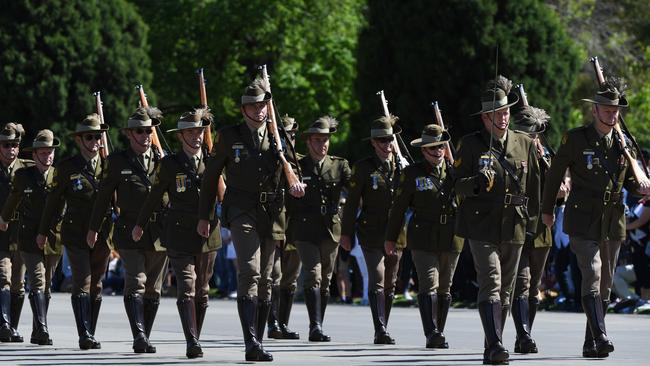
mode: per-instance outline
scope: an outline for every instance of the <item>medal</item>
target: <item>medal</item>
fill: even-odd
[[[235,149],[235,160],[234,158],[235,163],[239,163],[241,159],[240,158],[240,149]]]
[[[372,186],[373,190],[377,190],[378,188],[378,176],[374,174],[370,177],[372,178]]]
[[[583,150],[583,155],[585,155],[586,161],[586,166],[588,170],[589,170],[593,169],[594,163],[593,155],[594,157],[594,151],[589,150],[585,150],[584,152]]]
[[[73,184],[74,184],[75,190],[80,191],[83,189],[83,185],[82,184],[81,179],[76,179]]]

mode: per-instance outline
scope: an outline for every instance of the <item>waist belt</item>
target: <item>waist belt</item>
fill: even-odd
[[[604,203],[613,202],[613,203],[620,202],[622,201],[623,197],[623,192],[617,192],[605,191],[604,193],[603,191],[602,199]]]
[[[448,221],[454,218],[456,214],[439,214],[432,212],[425,212],[419,211],[414,214],[413,218],[416,218],[423,221],[431,223],[439,222],[439,224],[444,225],[448,223]]]
[[[504,198],[504,204],[507,205],[518,206],[522,206],[526,207],[529,199],[528,197],[521,195],[506,194]]]
[[[284,198],[284,193],[283,191],[277,192],[266,192],[264,191],[259,193],[259,203],[275,202],[280,201]]]

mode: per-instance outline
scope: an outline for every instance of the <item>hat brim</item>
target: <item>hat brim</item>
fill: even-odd
[[[61,143],[59,139],[55,137],[53,139],[53,144],[50,146],[37,146],[39,147],[30,146],[23,149],[22,150],[26,152],[34,151],[38,149],[49,148],[56,148],[60,147]]]
[[[310,129],[303,131],[301,135],[305,138],[309,137],[311,135],[329,135],[327,136],[334,134],[337,130],[337,128],[329,128],[329,132],[325,132],[324,130],[320,130]]]
[[[241,99],[241,106],[247,105],[250,104],[254,104],[268,101],[272,99],[272,94],[268,91],[263,94],[261,94],[257,97],[243,95]]]
[[[627,102],[626,98],[620,98],[619,100],[619,104],[609,104],[596,101],[592,99],[586,98],[585,99],[581,99],[581,101],[586,102],[597,105],[609,106],[614,107],[625,108],[629,107],[629,103]]]
[[[148,126],[142,126],[122,127],[121,126],[120,131],[133,129],[151,127],[156,127],[160,125],[162,123],[157,119],[151,119],[152,123],[152,125]]]
[[[508,101],[513,100],[513,102],[510,102],[506,104],[495,109],[491,108],[486,110],[483,110],[470,114],[470,116],[474,116],[479,115],[485,113],[490,113],[502,110],[510,107],[518,103],[519,101],[519,97],[516,93],[512,92],[510,93],[509,93],[507,97]]]
[[[179,132],[180,131],[192,129],[203,129],[210,126],[212,122],[208,121],[202,120],[202,125],[200,126],[191,126],[183,128],[177,128],[166,130],[165,133]]]
[[[100,128],[96,130],[95,130],[75,131],[68,134],[69,136],[73,136],[80,135],[88,133],[98,133],[105,132],[109,130],[109,126],[106,124],[100,124]]]
[[[430,142],[427,143],[423,142],[422,138],[418,138],[410,142],[410,145],[414,147],[427,147],[440,145],[450,141],[451,137],[447,131],[443,131],[442,133],[442,137],[440,141]]]
[[[397,125],[396,125],[394,126],[393,127],[393,132],[392,134],[388,134],[375,136],[369,136],[362,139],[362,141],[366,141],[378,138],[392,137],[393,136],[400,134],[402,131],[401,127]]]

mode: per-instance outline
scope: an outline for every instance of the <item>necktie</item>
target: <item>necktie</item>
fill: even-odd
[[[611,148],[611,135],[605,135],[603,141],[605,145],[604,145],[607,149]]]

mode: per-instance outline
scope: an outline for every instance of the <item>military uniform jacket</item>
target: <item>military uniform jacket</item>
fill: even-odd
[[[48,191],[48,185],[51,184],[55,168],[51,166],[47,173],[47,178],[40,172],[36,166],[33,165],[16,170],[13,181],[12,189],[5,203],[1,214],[4,221],[8,222],[13,218],[17,216],[18,249],[22,251],[36,253],[41,253],[44,251],[38,247],[35,240],[41,215]],[[60,253],[61,249],[58,245],[60,241],[57,226],[61,219],[61,216],[52,218],[48,239],[48,254],[58,252]]]
[[[504,148],[497,139],[493,140],[494,163],[493,168],[496,173],[494,185],[489,192],[479,191],[479,161],[482,156],[487,154],[490,142],[490,133],[483,128],[481,131],[470,134],[462,138],[457,158],[455,162],[457,178],[455,186],[456,192],[461,198],[456,223],[456,234],[461,237],[474,240],[495,243],[503,242],[523,245],[527,232],[535,233],[537,229],[540,198],[540,172],[538,164],[536,148],[529,137],[525,134],[517,131],[508,130]],[[498,159],[506,161],[512,173],[508,173]]]
[[[594,241],[613,240],[624,240],[626,233],[625,229],[624,206],[621,191],[622,187],[632,190],[636,189],[632,173],[620,147],[615,131],[612,132],[612,147],[608,149],[592,124],[574,129],[566,134],[548,172],[544,189],[542,213],[553,214],[556,200],[556,195],[567,168],[571,175],[571,192],[567,199],[564,214],[564,232],[570,236]]]
[[[100,178],[103,170],[101,157],[97,162],[94,172],[81,153],[60,162],[57,167],[39,224],[38,234],[47,235],[51,227],[51,219],[60,215],[65,202],[65,210],[61,227],[61,238],[64,245],[87,249],[86,237],[89,227],[89,220],[100,182]],[[98,240],[106,242],[112,227],[112,222],[110,218],[110,212],[105,212],[107,218],[98,232]]]
[[[217,183],[220,175],[224,174],[226,178],[226,190],[222,207],[221,219],[224,226],[228,227],[234,219],[243,215],[249,215],[256,220],[256,229],[261,239],[284,240],[280,215],[284,205],[284,181],[282,167],[273,149],[269,135],[262,139],[259,148],[255,148],[252,132],[245,123],[227,126],[219,130],[216,137],[212,155],[203,178],[201,190],[202,194],[199,206],[199,218],[208,219],[214,210],[217,193]]]
[[[331,240],[338,243],[340,239],[341,227],[340,209],[339,205],[342,189],[349,183],[351,176],[351,170],[347,161],[342,158],[326,155],[323,161],[321,171],[310,156],[306,156],[299,160],[303,175],[303,180],[306,185],[304,197],[300,198],[291,197],[288,201],[287,208],[289,215],[289,236],[296,241],[306,241],[314,243],[318,243],[324,240]]]
[[[552,247],[553,243],[553,237],[551,229],[543,223],[542,219],[538,219],[537,229],[533,238],[525,245],[531,245],[536,248],[548,248]],[[538,155],[538,164],[540,168],[540,180],[541,186],[540,190],[542,193],[545,186],[546,175],[548,171],[551,162],[551,158],[548,154],[544,157]],[[540,204],[541,207],[541,201]]]
[[[383,248],[385,230],[388,220],[388,213],[392,203],[394,194],[399,178],[400,171],[391,160],[389,170],[384,165],[375,154],[357,162],[352,169],[352,175],[347,187],[347,197],[343,212],[341,229],[341,233],[353,238],[356,229],[361,246],[372,248]],[[358,209],[361,204],[361,209],[357,218]]]
[[[130,148],[126,150],[112,153],[107,160],[107,169],[105,169],[90,221],[90,229],[97,231],[105,217],[105,213],[109,208],[115,192],[117,192],[117,205],[119,212],[113,231],[113,241],[117,249],[133,249],[154,250],[154,243],[159,239],[161,227],[159,220],[162,204],[162,200],[151,216],[149,223],[143,226],[144,234],[139,242],[133,242],[131,234],[141,208],[150,190],[154,180],[154,174],[159,163],[159,159],[152,148],[150,162],[147,171],[138,158],[137,154]]]
[[[150,221],[153,212],[159,208],[164,194],[167,193],[169,198],[169,204],[163,223],[164,244],[167,249],[190,255],[198,255],[204,252],[217,250],[221,245],[220,231],[218,223],[214,218],[215,207],[213,206],[209,218],[211,222],[211,233],[208,240],[198,235],[196,230],[198,222],[197,208],[199,204],[199,200],[201,180],[205,170],[205,154],[197,168],[184,151],[164,157],[160,162],[153,186],[143,205],[137,219],[137,225],[144,228]]]
[[[398,189],[391,209],[386,231],[386,240],[396,242],[402,230],[405,213],[409,207],[414,211],[407,229],[407,245],[410,249],[437,252],[462,250],[462,240],[454,240],[454,227],[456,212],[456,205],[454,191],[454,176],[452,167],[442,163],[441,172],[435,173],[430,163],[424,161],[406,167],[401,177]]]

